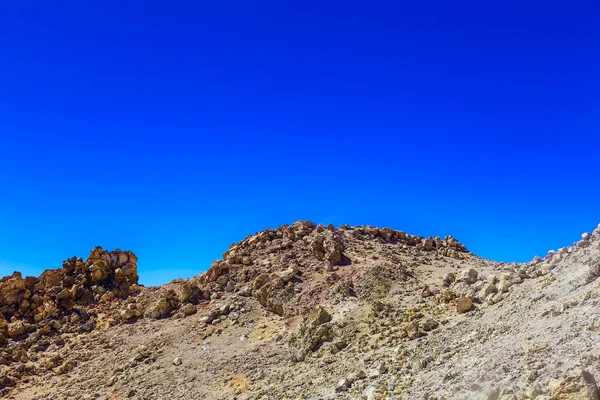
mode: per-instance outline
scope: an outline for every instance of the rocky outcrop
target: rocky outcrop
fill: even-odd
[[[138,291],[137,257],[130,251],[122,252],[118,250],[110,252],[98,247],[91,251],[90,255],[85,261],[80,258],[73,257],[63,262],[62,269],[46,270],[38,277],[23,278],[19,272],[0,280],[0,336],[9,337],[16,341],[29,331],[38,331],[45,332],[50,320],[56,320],[73,313],[80,315],[80,308],[104,301],[109,301],[117,297],[124,297]]]
[[[354,227],[344,226],[337,228],[332,226],[316,225],[309,221],[299,221],[291,225],[283,225],[276,229],[267,229],[230,246],[222,260],[215,261],[207,272],[194,279],[206,299],[217,299],[226,293],[235,293],[256,298],[265,309],[280,315],[292,314],[298,311],[294,305],[302,301],[297,295],[300,291],[296,285],[307,274],[318,273],[330,273],[328,283],[333,287],[352,286],[352,282],[340,282],[335,272],[353,264],[347,249],[353,242],[376,241],[394,246],[405,251],[427,254],[436,254],[447,257],[460,258],[468,253],[467,249],[450,235],[443,239],[432,237],[428,239],[387,228],[378,228],[367,226]],[[406,278],[406,272],[403,264],[391,264],[382,267],[392,279]],[[328,291],[322,291],[313,295],[314,303],[318,303],[319,298],[326,295]],[[368,289],[363,294],[368,297],[377,297],[368,293],[372,285],[368,284]],[[385,284],[377,290],[385,291]],[[366,285],[357,285],[360,289]]]

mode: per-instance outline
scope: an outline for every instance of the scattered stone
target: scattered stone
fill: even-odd
[[[425,331],[430,331],[436,329],[439,325],[439,323],[435,320],[431,318],[428,319],[422,323],[422,329]]]
[[[351,382],[348,381],[348,379],[344,378],[338,382],[338,384],[335,389],[336,392],[342,392],[347,390],[350,385],[351,387]]]
[[[455,280],[455,274],[451,272],[450,272],[446,274],[443,279],[443,282],[445,286],[450,286]]]
[[[426,285],[422,290],[421,293],[421,297],[423,298],[427,298],[433,296],[434,293],[432,291],[429,286]]]

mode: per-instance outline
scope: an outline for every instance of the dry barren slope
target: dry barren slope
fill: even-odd
[[[599,352],[594,348],[600,334],[599,289],[600,229],[573,245],[526,264],[501,264],[478,258],[453,238],[422,238],[389,229],[366,227],[326,227],[300,222],[261,232],[233,245],[207,272],[189,281],[179,280],[157,288],[138,287],[134,253],[109,252],[96,248],[87,260],[69,259],[51,283],[47,277],[23,279],[14,275],[0,281],[0,310],[6,321],[0,324],[2,341],[0,376],[2,395],[16,399],[79,398],[122,399],[418,399],[594,399],[593,376],[600,376]]]

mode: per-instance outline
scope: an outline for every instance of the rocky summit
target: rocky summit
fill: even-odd
[[[138,285],[137,257],[130,251],[93,249],[87,259],[73,257],[63,262],[62,268],[47,270],[38,277],[24,277],[18,272],[0,279],[0,396],[13,399],[290,399],[369,399],[600,400],[596,379],[600,377],[600,227],[572,244],[526,263],[500,263],[479,258],[453,237],[422,237],[387,228],[318,225],[303,221],[260,232],[232,245],[206,272],[187,280],[179,279],[157,288]]]

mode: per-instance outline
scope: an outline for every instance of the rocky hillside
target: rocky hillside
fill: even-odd
[[[595,348],[600,338],[600,228],[576,243],[525,264],[491,262],[473,255],[455,238],[424,238],[389,229],[343,226],[336,228],[302,221],[257,233],[232,246],[206,272],[190,280],[176,280],[159,288],[138,286],[137,257],[131,252],[92,250],[88,259],[70,258],[59,269],[46,271],[39,277],[23,277],[17,272],[0,280],[0,395],[17,399],[337,399],[539,399],[600,399],[594,377],[600,377],[600,352]]]

